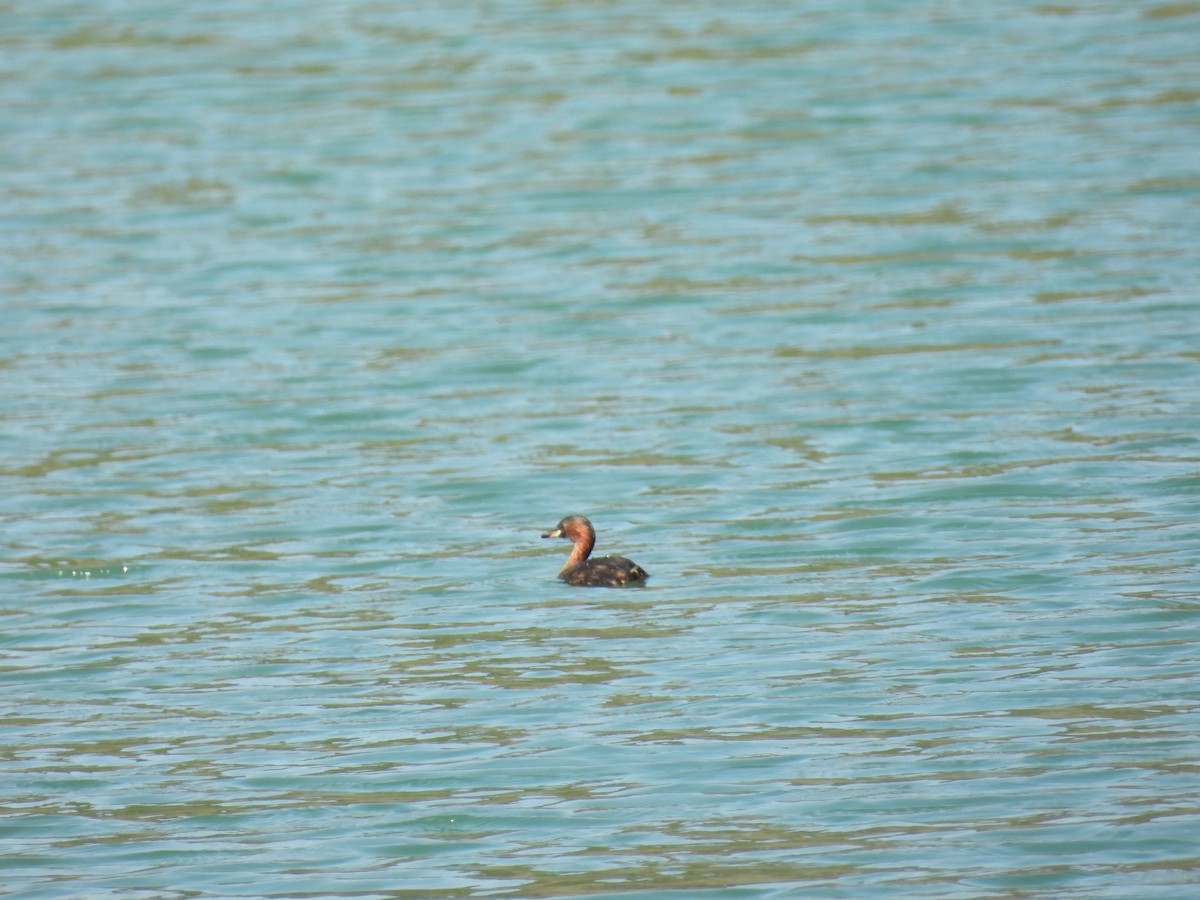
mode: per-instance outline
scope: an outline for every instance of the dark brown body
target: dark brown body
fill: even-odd
[[[616,587],[643,583],[650,576],[643,568],[624,557],[612,556],[589,558],[595,543],[595,531],[590,521],[584,516],[567,516],[553,529],[543,534],[543,538],[561,537],[574,543],[573,549],[558,577],[569,584],[577,586],[597,586]]]

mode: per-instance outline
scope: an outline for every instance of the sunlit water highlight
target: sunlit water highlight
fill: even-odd
[[[11,3],[0,30],[2,243],[0,665],[5,700],[0,759],[0,885],[19,897],[1098,897],[1183,897],[1200,882],[1200,697],[1198,220],[1200,109],[1200,4],[678,3],[378,4]],[[602,551],[628,554],[653,574],[642,590],[572,590],[554,580],[566,550],[537,536],[568,512],[594,519]]]

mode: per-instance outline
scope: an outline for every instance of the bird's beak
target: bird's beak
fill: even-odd
[[[561,529],[556,528],[552,530],[542,534],[541,536],[543,539],[548,538],[554,538],[561,537],[563,533],[562,533]]]

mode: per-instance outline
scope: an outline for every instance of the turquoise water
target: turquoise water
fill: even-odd
[[[0,23],[1,547],[0,893],[27,898],[646,897],[1177,898],[1200,885],[1200,314],[1200,3],[1057,3],[416,3],[13,2]],[[644,590],[576,590],[554,580],[567,548],[537,536],[569,512],[593,518],[602,551],[628,554],[653,574]]]

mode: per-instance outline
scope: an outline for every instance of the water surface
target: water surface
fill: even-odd
[[[0,300],[1,682],[0,884],[19,897],[1089,897],[1180,897],[1199,882],[1200,634],[1200,342],[1197,325],[1200,74],[1198,4],[706,3],[315,4],[17,3],[0,25]],[[568,512],[592,517],[604,551],[628,554],[653,574],[643,590],[573,591],[553,578],[567,549],[537,536]]]

